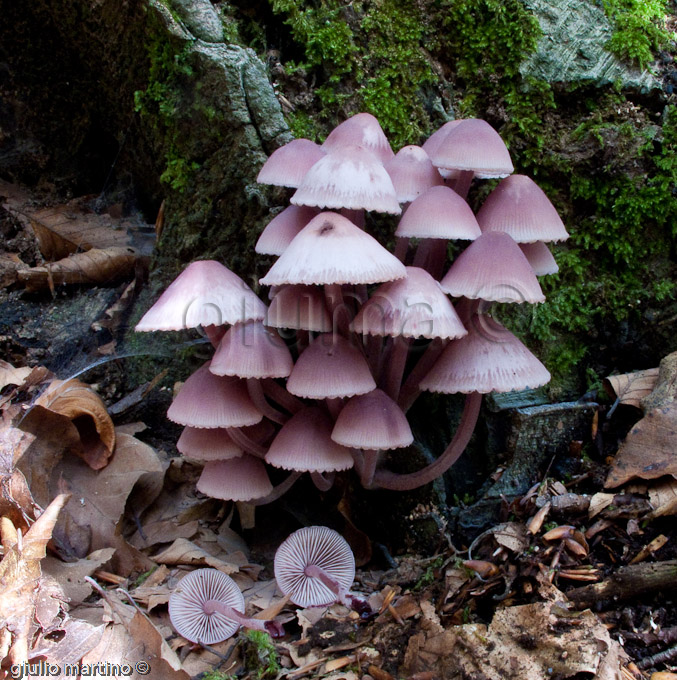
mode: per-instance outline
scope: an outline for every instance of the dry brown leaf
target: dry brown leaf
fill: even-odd
[[[88,539],[87,544],[77,542],[73,551],[77,557],[83,557],[91,551],[113,546],[116,550],[113,560],[113,569],[118,575],[127,576],[134,569],[139,568],[144,571],[153,566],[152,562],[127,543],[117,529],[125,508],[127,499],[137,481],[145,475],[162,473],[164,465],[153,448],[128,435],[119,433],[115,452],[108,465],[100,471],[93,470],[82,461],[74,457],[65,457],[52,473],[51,487],[66,486],[75,496],[65,509],[57,528],[61,530],[62,541],[65,545],[77,530],[85,532]]]
[[[103,634],[105,626],[101,624],[95,624],[81,620],[68,617],[58,628],[59,635],[52,634],[48,637],[41,635],[36,642],[36,650],[42,651],[44,656],[52,663],[59,664],[77,664],[81,658],[98,644]]]
[[[526,528],[523,524],[515,522],[507,522],[492,528],[491,532],[498,544],[518,554],[523,552],[529,544],[526,536]]]
[[[154,561],[160,564],[175,565],[209,566],[217,569],[228,575],[236,574],[239,570],[238,565],[220,559],[210,554],[187,539],[180,538],[171,543],[173,544],[153,557]]]
[[[28,529],[29,523],[35,516],[35,506],[31,492],[24,476],[20,470],[15,468],[16,463],[36,439],[33,435],[3,424],[0,428],[0,515],[9,519],[15,527],[24,531]]]
[[[17,272],[18,281],[24,284],[27,291],[32,292],[53,288],[53,286],[69,284],[106,285],[132,277],[138,255],[130,248],[108,248],[106,249],[92,249],[83,253],[77,253],[52,263]]]
[[[498,609],[489,627],[482,624],[466,624],[438,632],[421,633],[410,638],[403,665],[406,673],[434,672],[435,676],[450,680],[463,677],[481,677],[487,680],[502,680],[506,678],[519,677],[524,680],[541,680],[547,677],[565,678],[587,674],[599,680],[615,680],[620,669],[620,657],[624,655],[619,645],[611,639],[608,631],[595,615],[588,610],[579,614],[566,611],[554,603],[538,603]]]
[[[29,367],[24,367],[16,368],[9,363],[3,360],[0,360],[0,389],[2,389],[8,385],[21,385],[32,371],[33,369]]]
[[[72,562],[64,562],[57,558],[48,555],[43,561],[42,565],[44,574],[51,577],[61,584],[64,592],[69,601],[71,607],[77,606],[92,594],[92,585],[83,578],[86,576],[90,576],[104,564],[110,560],[115,552],[114,548],[103,548],[92,553],[85,558]]]
[[[660,482],[649,488],[648,492],[649,496],[650,502],[654,510],[642,519],[653,519],[660,516],[677,515],[677,480],[669,479],[663,482]]]
[[[677,476],[677,459],[674,454],[677,447],[677,405],[656,409],[650,412],[636,424],[621,444],[611,467],[605,486],[609,488],[615,488],[635,477],[643,479],[655,479],[665,475]]]
[[[101,398],[87,385],[75,379],[52,381],[36,401],[34,405],[44,407],[69,419],[77,429],[80,437],[81,449],[77,453],[94,469],[98,470],[106,465],[115,447],[115,432],[113,423]]]
[[[658,376],[659,369],[657,367],[625,374],[609,376],[602,382],[608,394],[613,398],[619,399],[620,403],[630,405],[641,409],[640,401],[654,389]]]
[[[79,251],[86,251],[96,248],[124,247],[128,244],[127,229],[121,229],[119,220],[115,220],[106,214],[98,215],[74,202],[68,204],[35,210],[21,209],[29,217],[31,226],[36,236],[42,255],[48,260],[57,260]]]
[[[44,589],[49,590],[49,597],[58,598],[51,584],[45,581],[42,577],[40,561],[45,557],[47,544],[50,539],[60,511],[69,499],[68,495],[58,495],[23,536],[5,516],[0,521],[0,526],[4,555],[0,564],[0,630],[3,634],[3,645],[0,649],[0,661],[6,658],[13,664],[20,664],[28,660],[30,631],[35,624],[38,605],[42,610],[42,628],[46,627],[52,622],[44,608]],[[63,595],[60,602],[55,598],[56,614],[63,604]]]
[[[588,516],[590,519],[594,517],[607,507],[613,503],[616,494],[598,492],[591,497],[588,512]]]

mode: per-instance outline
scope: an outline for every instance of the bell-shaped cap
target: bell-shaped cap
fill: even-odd
[[[217,326],[252,320],[262,320],[266,313],[266,306],[242,279],[217,261],[204,260],[191,263],[170,285],[151,308],[146,313],[135,327],[135,331],[176,330],[213,325]]]
[[[242,456],[244,452],[230,439],[227,428],[197,428],[186,426],[182,432],[176,444],[177,450],[185,456],[201,461],[226,460]]]
[[[396,337],[453,338],[464,336],[466,331],[451,302],[438,283],[429,273],[419,267],[406,267],[407,277],[380,285],[359,311],[352,323],[351,330],[361,334]]]
[[[379,159],[362,146],[342,146],[329,152],[309,170],[300,186],[291,198],[291,204],[298,205],[313,206],[326,209],[340,209],[363,210],[396,214],[400,214],[401,211],[391,179]]]
[[[287,382],[287,389],[290,393],[300,397],[316,399],[349,397],[371,391],[376,385],[363,354],[358,348],[342,336],[326,333],[317,336],[300,355]]]
[[[437,149],[444,139],[450,132],[455,127],[462,121],[458,119],[446,122],[439,129],[432,133],[428,139],[423,143],[422,148],[431,159]],[[460,171],[454,169],[438,168],[440,175],[446,180],[454,180]]]
[[[288,537],[277,550],[274,561],[275,578],[281,591],[290,598],[293,603],[301,607],[325,606],[337,601],[339,596],[317,578],[307,575],[306,571],[309,566],[319,567],[336,584],[339,590],[348,591],[352,584],[355,576],[355,562],[353,554],[348,544],[339,533],[326,527],[311,526],[299,529]]]
[[[562,221],[553,205],[540,187],[530,178],[524,175],[515,174],[502,180],[486,199],[477,214],[477,220],[483,233],[498,231],[508,232],[517,243],[545,242],[566,240],[569,236]]]
[[[414,438],[405,415],[396,402],[380,389],[376,389],[368,393],[351,398],[344,406],[339,414],[331,435],[332,439],[345,447],[374,450],[385,450],[405,447],[411,444]]]
[[[486,314],[474,314],[468,324],[468,335],[452,342],[446,347],[428,374],[420,383],[421,389],[438,393],[504,392],[534,388],[546,384],[551,378],[546,368],[526,347],[522,342],[500,324]]]
[[[292,206],[286,208],[272,219],[264,229],[256,243],[255,252],[260,254],[280,256],[292,240],[308,223],[318,213],[317,209],[305,206]]]
[[[310,168],[326,154],[316,143],[304,138],[297,138],[274,151],[264,164],[257,177],[257,182],[279,186],[297,188]]]
[[[469,245],[458,257],[440,283],[442,289],[451,296],[502,302],[542,302],[545,298],[534,272],[519,247],[509,235],[504,232],[489,232],[483,234]]]
[[[241,457],[223,461],[213,461],[207,462],[196,485],[198,491],[213,498],[236,501],[249,501],[269,495],[273,489],[263,462],[259,458],[246,454]]]
[[[318,215],[298,234],[260,282],[266,285],[303,284],[320,284],[377,283],[402,278],[406,275],[404,265],[375,239],[341,215],[331,212],[323,212]]]
[[[421,147],[413,145],[403,147],[392,159],[387,161],[384,165],[392,181],[396,192],[397,198],[400,203],[409,203],[431,187],[442,185],[443,180],[439,172],[433,165],[427,154]]]
[[[242,614],[246,608],[242,593],[233,579],[217,569],[205,568],[195,570],[183,577],[170,597],[168,606],[170,619],[174,628],[181,636],[194,643],[212,645],[228,639],[240,628],[240,624],[219,611],[213,611],[208,604],[217,600]]]
[[[532,243],[525,243],[519,244],[521,249],[535,273],[538,276],[548,275],[557,273],[559,269],[555,260],[547,245],[541,241],[537,241]]]
[[[178,424],[201,428],[238,427],[252,425],[259,422],[263,416],[253,404],[247,390],[246,381],[240,378],[214,375],[209,369],[208,361],[189,377],[182,386],[168,410],[167,417]]]
[[[321,147],[326,152],[350,145],[355,145],[363,147],[375,155],[383,164],[394,155],[389,143],[376,117],[366,112],[354,115],[334,128],[329,134]]]
[[[465,119],[460,121],[445,135],[435,151],[430,153],[431,160],[436,167],[474,172],[478,178],[491,178],[504,177],[512,173],[514,169],[509,153],[503,141],[496,131],[486,121],[479,119]]]
[[[309,406],[298,411],[281,429],[271,444],[266,455],[266,462],[273,466],[289,470],[319,472],[346,470],[353,466],[353,460],[350,450],[331,440],[332,421],[324,410],[316,406]]]
[[[436,239],[458,239],[473,240],[479,237],[481,233],[478,223],[470,207],[465,200],[450,188],[445,186],[434,186],[423,193],[409,205],[399,221],[395,234],[399,237],[427,238]]]
[[[278,288],[270,304],[266,321],[266,325],[277,328],[283,328],[321,332],[331,331],[332,321],[326,306],[325,297],[322,287],[298,284],[296,285],[290,284]]]
[[[293,361],[290,351],[275,329],[267,329],[260,320],[234,325],[228,330],[220,342],[211,361],[210,370],[215,375],[225,375],[259,379],[288,377],[292,369]]]

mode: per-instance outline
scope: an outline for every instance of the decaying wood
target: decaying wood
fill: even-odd
[[[673,589],[677,587],[677,559],[655,563],[644,563],[622,567],[604,581],[575,589],[566,593],[568,598],[578,607],[583,608],[602,602],[624,600],[663,590]]]

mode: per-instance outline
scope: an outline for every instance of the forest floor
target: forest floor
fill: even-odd
[[[175,444],[180,430],[163,417],[172,392],[162,385],[163,372],[134,391],[129,388],[119,341],[134,295],[143,284],[141,243],[149,236],[146,227],[127,220],[122,229],[114,208],[97,216],[82,201],[59,207],[38,205],[18,189],[3,184],[0,228],[6,241],[0,257],[0,338],[4,360],[0,366],[0,508],[3,547],[0,573],[0,677],[64,676],[67,664],[78,664],[84,676],[100,663],[116,664],[130,677],[187,678],[210,672],[209,678],[325,678],[352,680],[499,678],[677,678],[677,534],[677,484],[674,362],[667,358],[659,370],[618,378],[611,382],[630,433],[613,456],[585,457],[577,475],[557,480],[544,471],[528,493],[504,501],[499,522],[465,544],[441,524],[436,548],[427,554],[391,554],[354,526],[351,539],[358,565],[354,587],[367,601],[372,612],[359,614],[341,605],[308,609],[296,607],[278,589],[272,573],[276,547],[303,519],[283,504],[260,509],[208,499],[194,489],[202,466],[178,455]],[[194,645],[175,633],[166,606],[182,575],[205,566],[231,575],[244,594],[248,615],[280,621],[287,632],[279,640],[247,630],[213,646]],[[604,406],[592,428],[611,415]],[[137,247],[131,251],[126,236],[133,231]],[[21,663],[54,665],[29,668]]]

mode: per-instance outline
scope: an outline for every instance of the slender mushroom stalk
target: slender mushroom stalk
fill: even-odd
[[[284,628],[276,621],[267,621],[247,617],[242,613],[245,607],[244,599],[236,583],[227,575],[215,569],[198,569],[185,576],[170,597],[169,604],[169,613],[172,624],[179,634],[192,642],[203,644],[214,644],[230,638],[241,626],[253,629],[266,631],[274,637],[284,636]]]
[[[259,506],[268,504],[278,499],[288,491],[299,478],[302,473],[300,472],[291,472],[284,481],[274,487],[272,491],[266,496],[249,501],[250,504],[254,506]]]

